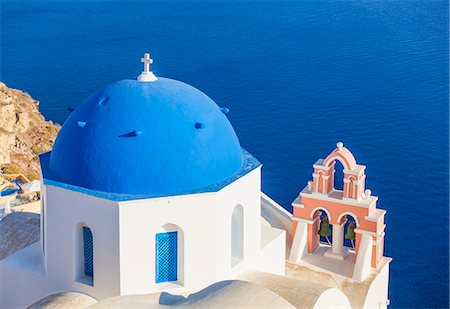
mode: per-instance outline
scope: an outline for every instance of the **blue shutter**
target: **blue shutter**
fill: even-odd
[[[83,233],[84,255],[84,272],[85,276],[93,277],[93,241],[92,234],[91,230],[87,227],[83,227]]]
[[[160,233],[156,234],[156,283],[175,281],[177,280],[177,232],[169,232],[167,233]]]

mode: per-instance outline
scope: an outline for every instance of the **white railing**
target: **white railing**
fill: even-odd
[[[261,216],[273,227],[285,230],[288,235],[292,238],[292,214],[277,203],[268,196],[265,193],[261,192]]]

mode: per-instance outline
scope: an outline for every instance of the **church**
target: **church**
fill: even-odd
[[[357,164],[350,152],[342,144],[325,160],[314,163],[314,182],[309,183],[294,202],[294,214],[289,213],[261,192],[261,163],[241,146],[234,130],[226,116],[228,109],[220,107],[203,92],[183,82],[155,76],[151,70],[152,59],[146,53],[141,60],[144,65],[143,72],[136,78],[121,80],[110,84],[91,95],[72,112],[62,127],[51,152],[41,155],[41,202],[40,240],[0,261],[1,281],[1,308],[23,308],[50,294],[69,290],[85,294],[97,300],[118,296],[167,292],[181,294],[200,290],[220,281],[237,279],[252,271],[281,277],[286,275],[287,263],[312,263],[328,257],[332,263],[351,263],[352,272],[346,276],[359,283],[375,272],[381,275],[375,285],[383,287],[374,300],[383,307],[387,307],[388,261],[383,257],[384,211],[375,208],[376,199],[364,187],[364,167]],[[328,214],[333,225],[333,238],[341,243],[328,248],[320,244],[317,233],[320,214]],[[346,161],[345,192],[334,205],[329,202],[339,194],[328,179],[334,176],[334,159]],[[343,250],[342,243],[347,214],[357,217],[356,251]],[[335,289],[345,304],[350,304],[343,292]],[[340,272],[332,267],[328,272]],[[354,208],[345,212],[346,205]]]

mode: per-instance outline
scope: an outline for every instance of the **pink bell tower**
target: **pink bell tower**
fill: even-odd
[[[309,255],[319,254],[317,249],[321,246],[322,258],[327,258],[344,261],[350,253],[354,255],[353,280],[364,280],[370,273],[372,269],[377,269],[383,258],[385,228],[384,219],[386,211],[376,208],[378,197],[371,195],[371,191],[365,188],[365,165],[358,165],[353,155],[340,141],[335,149],[326,158],[317,160],[313,165],[313,180],[309,182],[292,204],[294,209],[292,218],[293,230],[293,243],[289,260],[297,263]],[[320,244],[320,237],[318,233],[321,219],[321,212],[325,213],[332,228],[332,245]],[[348,216],[352,216],[356,224],[355,233],[355,246],[354,251],[344,246],[344,228]],[[335,161],[340,161],[344,167],[343,174],[343,190],[339,190],[334,187]]]

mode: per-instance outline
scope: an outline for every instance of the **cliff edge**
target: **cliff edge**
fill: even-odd
[[[16,89],[8,88],[5,84],[0,82],[0,167],[4,173],[22,173],[31,179],[36,179],[40,177],[38,155],[49,151],[52,149],[55,139],[60,128],[60,124],[55,124],[51,121],[46,121],[44,117],[38,110],[39,102],[35,100],[28,94]]]

